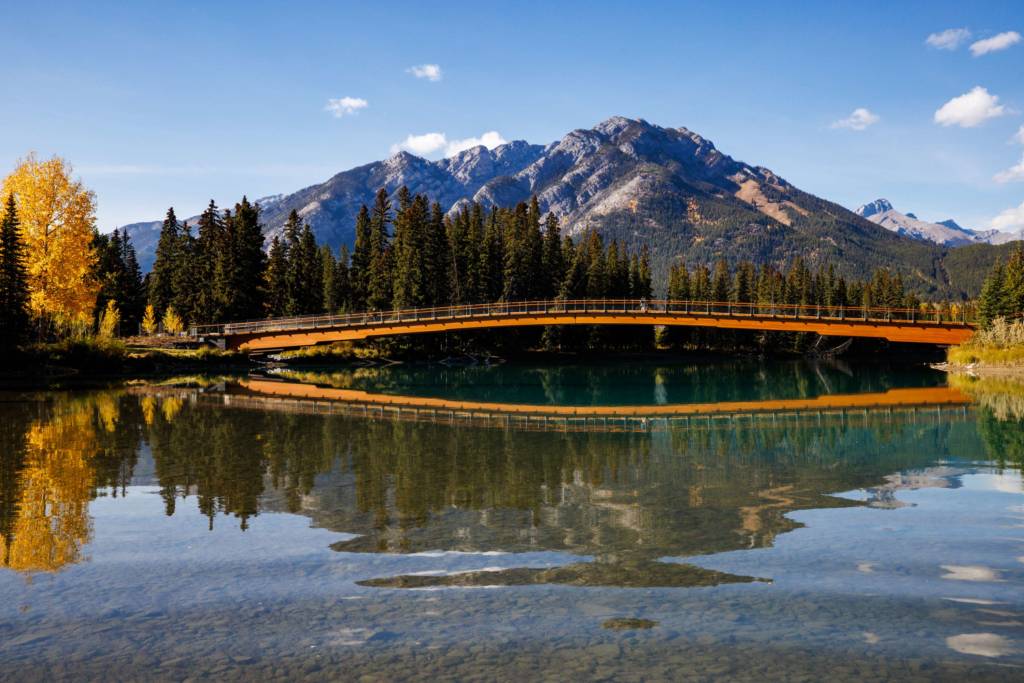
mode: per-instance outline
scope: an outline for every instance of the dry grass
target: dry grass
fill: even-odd
[[[1024,321],[1018,320],[1010,322],[1000,318],[993,321],[989,328],[978,330],[971,339],[963,344],[949,349],[946,356],[949,362],[956,365],[968,365],[977,363],[989,365],[999,365],[1003,366],[1024,365]]]

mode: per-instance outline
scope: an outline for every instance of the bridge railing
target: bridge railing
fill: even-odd
[[[728,302],[628,299],[554,299],[532,301],[500,302],[337,314],[270,318],[238,322],[191,326],[189,332],[192,337],[210,337],[337,328],[375,326],[421,322],[439,322],[470,318],[539,317],[569,314],[617,314],[723,318],[770,318],[861,321],[865,322],[908,323],[920,325],[970,325],[974,313],[967,307],[961,307],[955,315],[936,309],[796,304],[765,302]]]

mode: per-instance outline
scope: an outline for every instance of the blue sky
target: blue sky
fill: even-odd
[[[296,190],[350,167],[383,158],[410,135],[443,134],[447,145],[495,131],[500,138],[545,143],[618,114],[696,130],[734,158],[768,167],[799,187],[850,207],[881,196],[929,221],[953,217],[968,227],[985,228],[1002,212],[1004,229],[1019,217],[1024,228],[1024,131],[1014,140],[1024,121],[1024,45],[1011,32],[1024,33],[1024,2],[760,2],[359,3],[255,2],[19,3],[4,9],[0,32],[0,173],[30,151],[67,158],[98,198],[100,228],[160,217],[169,205],[189,216],[213,197],[220,203]],[[963,27],[971,35],[949,34],[944,49],[926,44],[928,36]],[[436,158],[448,149],[436,135],[417,144]],[[441,78],[416,77],[411,67],[439,65]],[[329,101],[366,102],[348,113],[331,112]],[[867,109],[850,127],[833,127],[859,109]],[[935,115],[949,100],[973,92],[945,109],[938,123]]]

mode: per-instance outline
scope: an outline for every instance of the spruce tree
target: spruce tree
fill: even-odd
[[[228,319],[252,319],[262,316],[265,308],[266,294],[264,273],[266,269],[267,257],[263,250],[264,240],[262,225],[260,223],[260,206],[250,203],[245,196],[235,207],[234,216],[234,228],[231,232],[233,259],[233,267],[228,296]]]
[[[322,311],[328,314],[335,314],[340,309],[338,279],[338,267],[332,251],[328,245],[322,245],[319,249],[319,256],[321,272],[322,294]]]
[[[0,349],[11,350],[26,339],[30,323],[28,277],[25,254],[25,249],[20,232],[20,227],[14,195],[10,193],[6,200],[3,215],[0,219]]]
[[[393,304],[393,253],[390,240],[389,229],[392,220],[391,204],[386,191],[383,187],[378,191],[370,218],[370,224],[368,277],[366,278],[367,294],[366,305],[368,310],[378,311],[391,309]]]
[[[286,243],[282,242],[279,236],[275,235],[272,240],[268,255],[268,262],[266,272],[266,313],[271,316],[285,316],[288,310],[289,292],[289,262]]]
[[[351,259],[349,278],[351,294],[350,299],[350,305],[353,311],[360,311],[365,310],[369,285],[369,269],[371,258],[371,222],[368,208],[364,203],[361,207],[356,219],[354,248]]]
[[[168,209],[165,219],[163,223],[155,253],[155,258],[149,279],[148,298],[150,304],[154,306],[158,316],[170,305],[174,294],[174,288],[175,272],[178,268],[181,257],[182,238],[180,225],[172,208]]]

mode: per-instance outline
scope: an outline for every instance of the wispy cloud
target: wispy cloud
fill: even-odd
[[[1024,125],[1021,125],[1017,132],[1016,132],[1011,140],[1020,144],[1024,145]]]
[[[443,150],[443,156],[449,157],[471,148],[481,145],[491,149],[507,142],[498,131],[487,131],[479,136],[460,139],[449,140],[444,132],[433,132],[417,135],[410,134],[402,141],[391,146],[390,151],[394,154],[404,150],[420,156],[428,156]]]
[[[934,122],[943,126],[956,125],[967,128],[978,126],[990,119],[1002,116],[1009,113],[1003,105],[998,104],[999,97],[989,93],[985,87],[977,86],[967,93],[953,98],[940,107],[934,114]]]
[[[1021,161],[1017,164],[1004,171],[998,173],[992,178],[998,183],[1003,184],[1015,181],[1024,181],[1024,155],[1022,155]]]
[[[423,64],[410,67],[406,71],[417,78],[426,79],[432,82],[437,82],[442,80],[442,70],[440,66],[436,64]]]
[[[368,107],[368,101],[363,98],[345,97],[334,99],[329,99],[324,111],[330,112],[336,118],[341,118],[347,115],[352,115],[359,111]]]
[[[952,28],[936,33],[930,34],[926,39],[926,44],[936,49],[949,50],[955,50],[964,42],[970,38],[971,32],[966,28]]]
[[[1018,232],[1024,229],[1024,201],[1019,206],[1010,208],[1000,213],[990,221],[990,227],[1005,232]]]
[[[880,121],[880,117],[869,110],[865,108],[857,108],[848,116],[832,123],[830,127],[834,129],[847,129],[857,131],[862,131]]]
[[[1022,37],[1017,31],[1007,31],[988,38],[977,41],[971,44],[969,48],[973,56],[977,57],[992,52],[1004,50],[1021,41]]]

